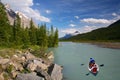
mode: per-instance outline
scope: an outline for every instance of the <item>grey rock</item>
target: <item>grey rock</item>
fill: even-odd
[[[26,52],[24,55],[24,58],[25,56],[26,60],[33,59],[36,57],[29,52]]]
[[[15,80],[44,80],[44,78],[36,75],[36,73],[29,73],[27,74],[18,74]]]
[[[44,71],[39,67],[37,67],[36,70],[37,75],[41,76],[45,78],[45,80],[52,80],[52,79],[48,73]]]
[[[2,72],[0,75],[0,80],[4,80],[4,77]]]
[[[52,80],[62,80],[63,79],[63,74],[62,74],[62,67],[56,64],[53,64],[51,65],[51,68],[48,69],[51,69],[51,72],[49,72],[51,76]],[[49,70],[50,71],[50,70]]]
[[[0,59],[0,64],[4,64],[2,65],[9,63],[10,61],[10,59]]]
[[[48,59],[52,62],[54,61],[54,55],[52,51],[46,54],[46,55]]]
[[[27,61],[26,64],[28,70],[32,71],[36,70],[37,66],[38,67],[44,70],[47,70],[48,67],[49,66],[43,63],[42,64],[42,60],[35,58],[37,59],[29,60]]]

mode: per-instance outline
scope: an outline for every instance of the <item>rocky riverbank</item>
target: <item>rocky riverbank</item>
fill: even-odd
[[[120,49],[120,42],[91,42],[90,44],[96,45],[101,47],[110,48],[116,49]]]
[[[46,58],[45,59],[36,57],[30,52],[28,51],[23,52],[21,51],[17,51],[16,54],[13,55],[13,56],[5,58],[1,57],[0,58],[0,80],[62,80],[63,76],[62,71],[62,67],[60,65],[53,63],[54,57],[53,53],[52,52],[48,53],[45,54]]]

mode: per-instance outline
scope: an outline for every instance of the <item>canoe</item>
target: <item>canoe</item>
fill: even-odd
[[[95,71],[93,66],[91,69],[88,64],[88,69],[91,73],[95,75],[99,72],[99,68],[98,64],[95,63],[97,69]]]

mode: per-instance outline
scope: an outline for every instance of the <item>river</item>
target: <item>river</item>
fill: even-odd
[[[64,80],[119,80],[120,78],[120,49],[116,49],[104,48],[89,44],[85,43],[81,43],[65,42],[59,42],[60,46],[57,48],[52,48],[48,50],[52,50],[54,53],[55,59],[55,63],[59,64],[63,66],[63,70]],[[95,59],[96,63],[99,65],[104,64],[104,66],[102,67],[100,67],[99,73],[95,76],[90,73],[89,72],[87,68],[89,60],[91,57]],[[89,73],[89,75],[85,75],[87,74]],[[82,64],[84,65],[81,65]]]

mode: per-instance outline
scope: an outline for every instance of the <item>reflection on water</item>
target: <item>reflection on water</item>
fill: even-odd
[[[59,47],[57,48],[52,48],[48,50],[53,50],[55,54],[55,63],[59,64],[63,66],[63,70],[64,80],[116,80],[120,79],[119,72],[120,74],[120,61],[119,63],[120,59],[120,51],[119,49],[115,49],[103,48],[96,46],[84,43],[79,43],[65,42],[61,42]],[[90,56],[91,57],[93,57],[98,64],[100,69],[97,75],[95,76],[89,72],[88,68],[87,68]]]

